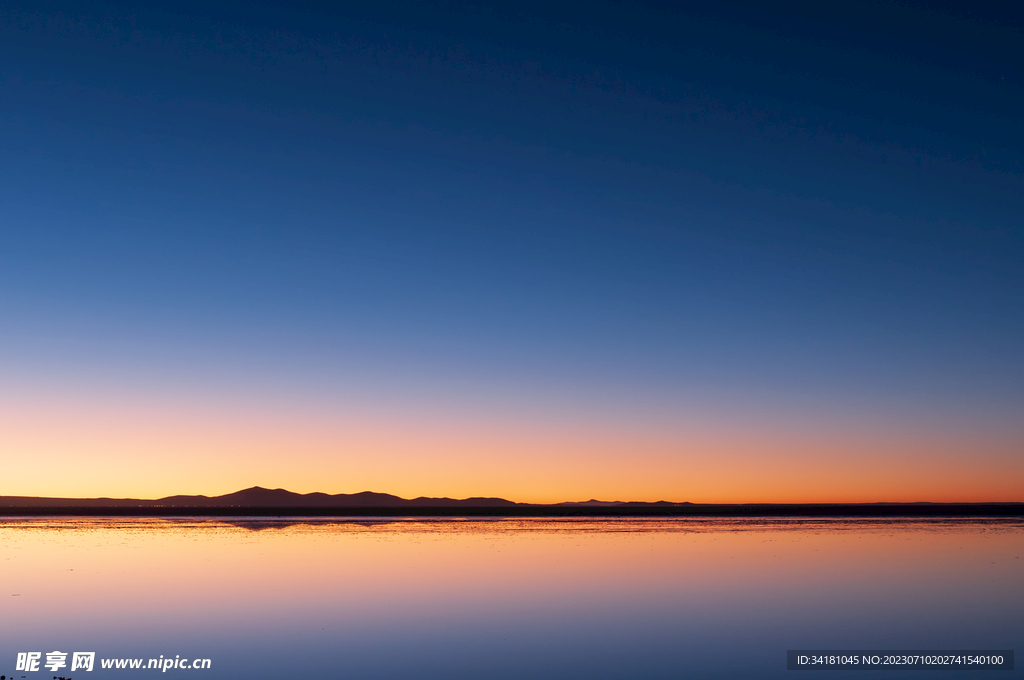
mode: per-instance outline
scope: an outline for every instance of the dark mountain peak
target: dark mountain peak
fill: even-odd
[[[274,489],[270,489],[258,486],[254,486],[249,488],[220,496],[220,498],[229,497],[245,497],[254,496],[258,497],[267,496],[274,496],[278,497],[300,495],[281,488]]]
[[[399,499],[400,497],[385,493],[368,491],[365,491],[352,494],[337,494],[333,497],[384,497]]]
[[[519,503],[500,498],[492,497],[471,497],[463,500],[464,503],[483,507],[506,506],[515,506]]]

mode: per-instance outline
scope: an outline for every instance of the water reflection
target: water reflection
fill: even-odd
[[[237,519],[45,519],[0,522],[0,594],[7,603],[0,625],[0,673],[13,674],[16,651],[95,650],[98,657],[186,656],[212,658],[211,678],[347,677],[352,678],[576,678],[785,677],[786,648],[1024,648],[1024,524],[1019,520],[956,520],[544,519]],[[133,677],[154,671],[97,671],[83,677]],[[954,670],[927,676],[965,678],[976,673]],[[987,679],[1012,676],[1013,672],[982,671]],[[872,672],[872,678],[900,677],[898,673]]]

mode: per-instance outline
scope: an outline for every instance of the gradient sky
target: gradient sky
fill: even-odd
[[[179,493],[221,494],[256,484],[305,492],[383,491],[407,497],[491,495],[522,501],[604,499],[702,501],[1024,501],[1024,19],[955,3],[791,3],[787,4],[523,3],[232,3],[15,2],[0,11],[0,495],[156,497]]]

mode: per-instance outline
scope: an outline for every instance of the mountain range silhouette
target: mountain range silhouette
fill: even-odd
[[[271,489],[255,486],[250,488],[219,496],[191,495],[178,495],[157,499],[67,498],[12,496],[0,496],[0,507],[171,507],[194,508],[240,508],[249,507],[272,508],[394,508],[409,507],[413,508],[436,507],[514,507],[517,503],[499,498],[484,498],[478,497],[462,499],[420,497],[412,499],[404,499],[394,495],[367,491],[353,494],[329,494],[318,492],[302,494],[282,489]]]
[[[648,502],[591,500],[548,504],[518,503],[501,498],[473,497],[462,499],[421,497],[406,499],[390,494],[367,491],[353,494],[297,493],[280,488],[272,489],[256,486],[220,496],[176,495],[158,499],[68,498],[13,496],[0,496],[0,516],[37,515],[84,515],[167,516],[183,515],[252,516],[410,515],[523,517],[562,516],[675,516],[877,517],[970,516],[1024,516],[1024,503],[785,503],[695,504],[688,502]]]

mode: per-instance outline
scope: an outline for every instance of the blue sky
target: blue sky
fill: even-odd
[[[78,387],[141,393],[280,390],[312,402],[338,393],[470,405],[491,401],[498,410],[655,413],[666,423],[695,400],[738,415],[777,411],[795,427],[817,414],[871,427],[893,418],[1018,436],[1024,380],[1024,227],[1021,17],[950,4],[925,9],[909,3],[677,6],[631,3],[503,5],[374,3],[372,7],[307,4],[289,9],[267,3],[148,5],[56,2],[6,5],[0,16],[0,204],[0,313],[4,318],[0,371],[12,392]]]

